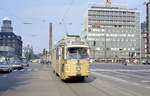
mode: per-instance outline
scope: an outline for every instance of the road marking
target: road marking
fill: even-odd
[[[7,75],[2,75],[2,77],[6,78],[7,77],[9,76]]]
[[[142,80],[141,82],[145,83],[149,83],[150,81]]]
[[[126,83],[131,83],[129,84],[141,87],[148,89],[150,89],[150,87],[146,87],[139,83],[129,81],[121,79],[122,78],[118,78],[111,76],[106,75],[99,73],[95,72],[91,72],[94,74],[105,78],[111,79],[116,81],[120,81]]]
[[[34,69],[35,72],[39,71],[39,69],[35,68],[37,69]]]
[[[31,72],[32,69],[31,68],[26,70],[29,72]]]
[[[100,73],[95,72],[91,72],[94,73],[96,75],[100,76],[111,79],[118,81],[120,81],[128,83],[128,81],[126,80],[124,80],[120,78],[116,78],[112,76],[105,75]]]
[[[150,89],[150,87],[146,87],[144,88]]]
[[[119,72],[117,71],[122,72],[138,72],[136,71],[141,72],[150,72],[150,70],[145,69],[143,70],[134,70],[122,69],[91,69],[90,71],[94,72],[97,71],[110,72]]]

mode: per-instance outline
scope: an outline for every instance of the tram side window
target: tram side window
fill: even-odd
[[[59,60],[59,49],[57,47],[56,52],[56,60]]]
[[[64,59],[64,54],[65,56],[64,51],[64,47],[62,47],[62,59]]]

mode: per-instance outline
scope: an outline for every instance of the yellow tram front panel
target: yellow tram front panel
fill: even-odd
[[[65,70],[64,76],[65,78],[78,77],[84,76],[83,77],[89,76],[89,72],[90,74],[89,69],[89,61],[87,60],[67,60],[65,65],[65,69],[64,72]]]

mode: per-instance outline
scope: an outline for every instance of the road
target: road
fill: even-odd
[[[150,96],[150,65],[130,65],[126,66],[118,64],[100,64],[96,63],[98,64],[91,64],[91,75],[83,81],[74,81],[76,80],[70,81],[65,83],[58,78],[60,77],[55,76],[49,66],[45,66],[38,64],[30,64],[30,68],[25,68],[21,70],[16,70],[11,73],[1,73],[0,76],[0,96]]]

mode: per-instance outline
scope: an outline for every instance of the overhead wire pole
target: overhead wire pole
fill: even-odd
[[[49,26],[49,58],[51,62],[52,60],[52,23],[50,23]]]

